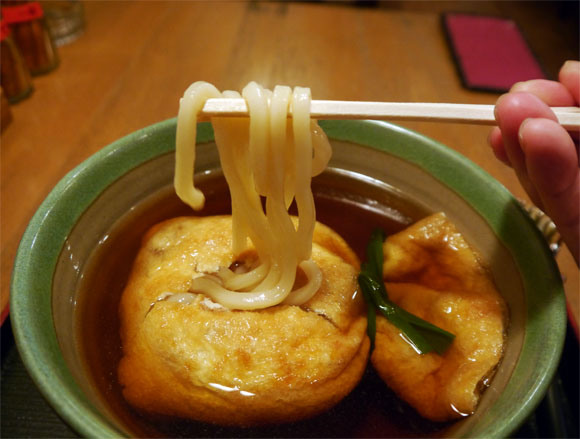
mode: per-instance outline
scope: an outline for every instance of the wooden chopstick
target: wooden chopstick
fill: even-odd
[[[494,110],[494,105],[439,103],[400,103],[322,100],[311,100],[311,117],[315,119],[360,119],[421,121],[461,123],[487,125],[495,125]],[[199,116],[200,120],[207,120],[211,117],[223,116],[238,117],[249,115],[245,99],[220,98],[207,100]],[[580,130],[580,107],[552,107],[561,125],[570,130]]]

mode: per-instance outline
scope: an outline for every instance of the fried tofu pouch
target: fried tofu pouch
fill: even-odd
[[[431,353],[420,355],[401,337],[399,330],[381,316],[377,318],[376,346],[371,357],[372,364],[387,385],[412,406],[424,417],[436,421],[446,421],[473,413],[486,383],[490,380],[502,356],[506,326],[506,306],[486,269],[453,224],[441,212],[419,221],[408,228],[387,238],[383,246],[384,256],[383,274],[390,299],[408,311],[454,334],[456,338],[444,354]]]
[[[121,334],[124,355],[117,371],[126,401],[145,412],[175,416],[224,425],[246,426],[287,422],[309,417],[329,409],[350,392],[360,380],[368,360],[369,342],[366,332],[365,306],[357,289],[358,259],[346,243],[332,230],[318,223],[315,228],[312,258],[318,263],[324,278],[321,288],[310,301],[300,306],[280,305],[257,311],[227,310],[199,294],[191,304],[162,300],[168,293],[188,292],[192,278],[238,262],[250,263],[256,251],[248,250],[236,261],[231,251],[232,229],[231,216],[218,217],[185,217],[169,220],[153,227],[145,236],[120,304]]]

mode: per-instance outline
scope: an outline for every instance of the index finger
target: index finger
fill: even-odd
[[[559,79],[562,84],[566,87],[572,96],[575,100],[575,105],[578,105],[580,102],[580,62],[576,61],[566,61],[562,67],[559,73]]]
[[[556,107],[577,106],[577,101],[567,87],[563,84],[559,82],[541,79],[536,79],[517,83],[511,88],[510,92],[527,92],[536,96],[549,106]]]

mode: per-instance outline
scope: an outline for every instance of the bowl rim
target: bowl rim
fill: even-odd
[[[172,118],[141,129],[110,144],[88,158],[63,177],[42,203],[32,218],[23,236],[15,259],[11,284],[11,319],[16,343],[24,364],[36,385],[50,404],[73,429],[86,436],[117,437],[123,434],[101,416],[96,414],[92,405],[77,386],[61,356],[52,318],[51,294],[54,269],[66,237],[81,214],[98,196],[100,192],[126,172],[158,156],[174,150],[176,118]],[[413,163],[456,192],[487,222],[502,243],[508,248],[521,275],[525,291],[537,294],[526,294],[526,321],[528,325],[514,374],[525,367],[533,341],[548,331],[552,342],[546,344],[543,351],[545,360],[533,382],[527,383],[523,401],[524,408],[519,410],[506,422],[472,435],[505,437],[517,429],[540,402],[556,370],[563,347],[566,324],[566,310],[564,290],[558,268],[549,247],[532,221],[508,190],[482,169],[462,155],[436,141],[403,127],[381,121],[320,121],[320,125],[331,139],[356,143],[389,153]],[[197,143],[213,141],[213,131],[209,123],[200,123],[198,127]],[[393,133],[404,141],[387,144],[385,132]],[[507,216],[515,228],[506,233],[501,226]],[[420,148],[410,147],[408,143],[416,143]],[[494,209],[500,202],[505,209]],[[38,315],[37,310],[50,310]]]

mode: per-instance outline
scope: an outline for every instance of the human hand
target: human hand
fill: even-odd
[[[550,106],[578,106],[580,101],[580,61],[567,61],[560,70],[559,81],[533,80],[515,84],[509,92],[498,99],[495,109],[495,115],[498,125],[490,133],[489,142],[497,158],[514,169],[523,187],[534,202],[554,221],[565,243],[578,263],[579,258],[580,198],[580,176],[578,150],[578,132],[570,133],[559,124]]]

